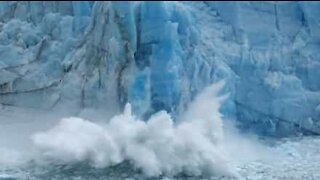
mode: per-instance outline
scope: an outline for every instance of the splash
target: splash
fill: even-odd
[[[34,144],[41,153],[41,156],[47,160],[65,163],[88,161],[95,167],[105,167],[117,164],[126,161],[130,161],[136,167],[141,169],[147,176],[172,175],[183,172],[194,175],[229,175],[234,174],[228,164],[228,160],[221,144],[223,140],[223,131],[221,115],[219,112],[221,98],[217,98],[217,94],[223,85],[223,83],[218,83],[206,88],[194,101],[183,116],[184,120],[178,124],[175,124],[169,114],[164,111],[159,112],[150,117],[149,121],[143,121],[139,119],[132,114],[130,104],[127,104],[123,113],[114,117],[107,124],[100,124],[83,119],[74,117],[62,119],[58,125],[47,131],[38,133],[32,136]]]

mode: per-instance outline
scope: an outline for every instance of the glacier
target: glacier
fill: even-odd
[[[318,53],[320,46],[320,2],[225,2],[217,1],[183,2],[101,2],[91,1],[39,2],[2,1],[0,5],[0,179],[180,179],[253,179],[319,179],[319,139],[316,135],[320,135],[320,57]]]
[[[319,56],[320,20],[319,15],[320,3],[316,2],[142,2],[42,2],[0,2],[0,103],[7,106],[28,107],[53,111],[66,111],[71,114],[78,114],[84,109],[90,108],[110,111],[111,115],[121,112],[128,101],[132,104],[133,111],[143,119],[147,119],[153,114],[162,110],[169,112],[178,122],[181,114],[200,91],[209,84],[223,80],[227,82],[222,93],[229,95],[221,109],[225,118],[235,120],[243,130],[251,130],[264,135],[286,136],[299,133],[320,134],[320,65]]]

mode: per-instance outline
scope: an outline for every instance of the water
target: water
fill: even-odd
[[[301,137],[282,139],[260,139],[254,135],[239,133],[230,120],[222,120],[219,110],[221,99],[216,96],[222,84],[209,87],[198,96],[181,117],[182,121],[175,124],[169,114],[162,112],[154,115],[146,122],[140,120],[132,114],[130,105],[127,105],[123,113],[104,122],[93,121],[80,118],[65,118],[65,115],[55,113],[49,114],[44,112],[8,107],[0,108],[0,180],[21,179],[39,180],[54,179],[75,179],[79,180],[96,179],[132,180],[165,179],[220,179],[229,180],[244,179],[249,180],[282,179],[292,180],[308,179],[313,180],[320,179],[320,158],[320,137]]]
[[[269,147],[273,150],[274,153],[280,155],[281,159],[273,162],[262,160],[257,160],[244,163],[239,163],[235,165],[237,170],[241,176],[240,178],[225,178],[217,177],[207,178],[198,176],[196,177],[188,176],[181,174],[171,177],[145,177],[142,172],[132,166],[128,161],[115,166],[104,168],[94,168],[85,162],[65,165],[54,164],[42,166],[36,165],[31,163],[22,167],[11,169],[2,168],[0,171],[0,180],[19,179],[41,180],[50,179],[75,179],[79,180],[96,179],[112,179],[116,180],[125,179],[137,180],[148,179],[216,179],[223,179],[227,180],[235,179],[258,180],[299,180],[303,179],[310,180],[316,180],[320,179],[320,149],[318,148],[320,145],[320,137],[302,137],[300,138],[291,138],[279,140],[268,140]]]

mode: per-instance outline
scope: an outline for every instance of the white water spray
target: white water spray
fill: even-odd
[[[193,175],[228,175],[232,174],[232,169],[228,166],[228,162],[223,147],[221,146],[223,139],[223,129],[221,116],[219,112],[220,104],[220,99],[216,96],[224,83],[219,83],[206,88],[201,94],[197,96],[184,115],[184,120],[180,123],[175,125],[170,115],[163,111],[155,114],[146,122],[138,119],[132,114],[130,104],[127,104],[123,113],[114,117],[106,124],[99,124],[86,120],[74,117],[62,119],[58,125],[48,131],[35,134],[32,138],[35,145],[41,153],[41,156],[49,160],[66,163],[79,162],[88,160],[96,167],[104,167],[120,163],[127,160],[133,163],[136,167],[141,168],[144,173],[149,176],[157,176],[163,174],[168,174],[172,175],[181,172],[189,173]]]

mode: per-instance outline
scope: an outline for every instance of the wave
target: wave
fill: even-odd
[[[208,87],[200,93],[190,105],[182,117],[184,119],[176,124],[168,113],[164,111],[159,112],[150,117],[147,121],[140,120],[132,113],[130,104],[127,104],[123,113],[114,117],[107,123],[97,123],[76,117],[64,118],[54,127],[48,131],[36,133],[32,137],[34,143],[41,155],[42,159],[53,162],[68,163],[79,162],[87,160],[95,167],[106,167],[128,161],[141,170],[148,176],[158,176],[164,174],[168,174],[172,175],[183,172],[194,175],[233,175],[233,170],[228,164],[228,159],[223,148],[223,127],[221,115],[219,111],[222,98],[217,95],[223,85],[223,81]]]

